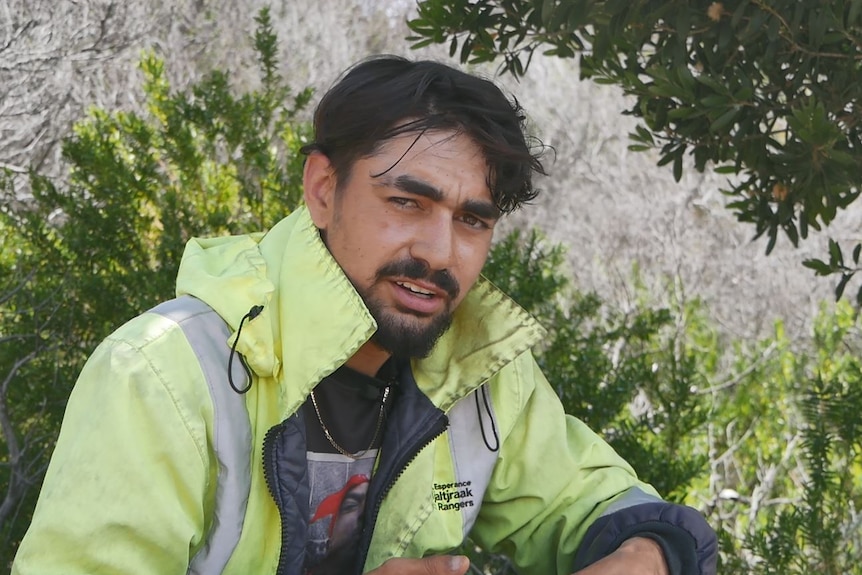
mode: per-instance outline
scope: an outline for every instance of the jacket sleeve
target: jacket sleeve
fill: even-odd
[[[213,496],[207,479],[212,476],[206,438],[207,403],[193,396],[194,385],[183,384],[201,377],[194,357],[179,329],[171,329],[152,316],[133,320],[100,345],[87,362],[70,397],[59,438],[48,469],[31,524],[16,555],[12,571],[15,575],[91,574],[126,573],[161,575],[186,573],[189,561],[205,530],[204,507]]]
[[[717,539],[715,533],[697,511],[689,507],[657,500],[643,501],[636,487],[634,492],[628,492],[617,502],[632,505],[613,509],[606,509],[603,515],[591,525],[578,550],[574,563],[575,570],[586,567],[614,551],[626,540],[633,537],[647,537],[657,542],[662,549],[671,575],[715,575],[717,567]]]
[[[524,573],[565,575],[592,563],[615,550],[625,539],[635,536],[651,537],[662,545],[671,545],[672,555],[690,559],[694,552],[701,570],[684,573],[714,574],[716,547],[714,534],[695,510],[663,502],[651,486],[638,480],[632,468],[604,441],[579,420],[565,414],[557,396],[528,352],[502,371],[492,383],[492,395],[499,422],[512,422],[508,428],[501,430],[502,444],[496,466],[472,535],[484,547],[507,554]]]

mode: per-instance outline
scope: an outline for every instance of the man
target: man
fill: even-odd
[[[309,574],[314,575],[350,573],[362,515],[369,482],[369,477],[362,475],[352,475],[341,488],[325,497],[316,508],[316,512],[312,515],[309,537],[310,541],[314,539],[311,529],[315,523],[323,519],[329,519],[328,526],[324,536],[319,532],[318,536],[324,543],[318,554],[306,553],[305,563]]]
[[[584,424],[566,415],[530,353],[543,331],[525,312],[480,277],[498,218],[536,196],[530,176],[543,168],[524,138],[522,111],[489,82],[436,63],[383,56],[353,67],[323,98],[315,114],[315,142],[305,147],[304,206],[262,235],[190,241],[178,277],[178,303],[146,313],[120,328],[94,352],[75,387],[30,530],[16,558],[14,573],[305,573],[337,564],[343,573],[462,575],[468,568],[466,558],[448,555],[469,535],[484,547],[507,553],[523,573],[585,575],[715,573],[716,537],[695,510],[666,503]],[[228,324],[232,349],[226,364],[234,403],[242,401],[240,417],[218,416],[232,405],[209,380],[225,371],[224,363],[203,359],[196,342],[202,332],[174,319],[174,309],[203,300]],[[238,460],[249,465],[239,476],[241,496],[225,496],[237,478],[222,453],[234,434],[223,427],[247,416],[249,437]],[[351,520],[338,527],[332,496],[362,484],[363,494],[351,499]],[[234,358],[242,358],[251,378],[243,385],[232,378]],[[218,569],[199,567],[221,553]],[[223,503],[241,499],[236,517]]]

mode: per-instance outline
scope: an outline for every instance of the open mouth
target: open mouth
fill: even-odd
[[[428,299],[434,298],[435,294],[434,293],[424,289],[410,282],[402,281],[397,281],[396,284],[401,287],[409,291],[413,294],[420,297]]]

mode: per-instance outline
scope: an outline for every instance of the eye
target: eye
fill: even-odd
[[[403,197],[391,197],[387,199],[391,203],[403,208],[418,207],[418,203],[415,199]]]
[[[463,214],[460,219],[463,223],[472,228],[479,230],[488,229],[490,228],[489,224],[475,216],[471,214]]]

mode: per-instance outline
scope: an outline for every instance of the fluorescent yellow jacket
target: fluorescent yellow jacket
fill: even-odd
[[[452,325],[427,359],[412,361],[410,375],[443,426],[407,461],[397,462],[392,484],[379,489],[379,510],[370,510],[364,569],[368,571],[393,556],[421,556],[450,551],[461,543],[467,530],[481,545],[507,553],[525,574],[572,573],[576,552],[598,544],[593,534],[582,547],[585,535],[600,517],[657,497],[616,453],[581,422],[564,414],[560,403],[529,352],[544,332],[529,315],[486,281],[480,279],[456,311]],[[181,329],[160,314],[145,313],[119,328],[95,350],[76,383],[30,528],[17,555],[12,574],[27,575],[130,573],[160,575],[185,573],[211,531],[218,469],[214,455],[213,408],[200,365]],[[251,425],[250,490],[242,533],[224,574],[274,574],[280,563],[283,573],[298,573],[296,557],[282,557],[287,549],[300,549],[290,534],[308,518],[278,507],[264,476],[264,437],[290,421],[315,385],[351,357],[376,329],[373,318],[322,242],[305,209],[300,209],[265,234],[191,241],[184,255],[177,284],[177,295],[189,294],[209,304],[235,330],[252,305],[263,305],[262,313],[244,323],[236,348],[253,372],[253,385],[244,398]],[[484,383],[498,443],[481,497],[465,491],[447,417]],[[269,478],[291,488],[290,478]],[[485,429],[485,439],[493,444],[492,433]]]

